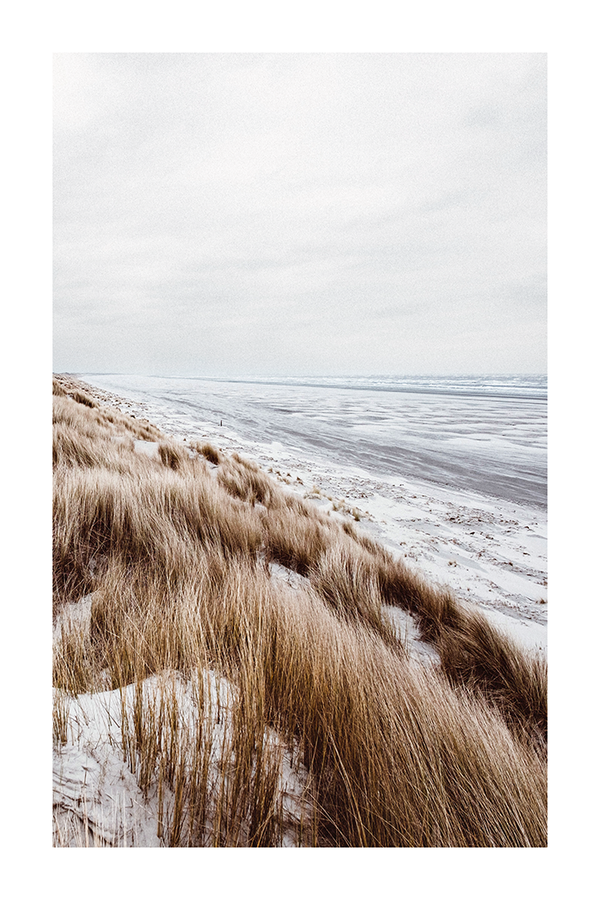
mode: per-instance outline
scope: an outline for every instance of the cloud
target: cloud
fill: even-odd
[[[445,371],[459,371],[469,360],[467,336],[475,333],[489,356],[473,351],[472,364],[490,371],[540,371],[545,355],[545,56],[538,54],[58,54],[55,78],[55,366],[61,370],[163,371],[167,374],[240,374],[259,371],[304,373],[435,372],[441,344],[453,337],[444,354]],[[518,310],[529,340],[524,345],[506,309]]]

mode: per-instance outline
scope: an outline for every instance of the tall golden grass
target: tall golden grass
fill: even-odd
[[[305,794],[293,824],[295,844],[321,846],[475,847],[544,846],[546,842],[545,663],[517,648],[474,610],[462,606],[449,592],[428,584],[351,524],[344,526],[282,489],[255,465],[200,444],[176,444],[148,424],[98,404],[83,385],[57,377],[54,390],[54,611],[92,593],[90,627],[63,627],[54,647],[54,686],[68,696],[136,684],[140,702],[123,717],[123,751],[144,792],[160,798],[157,830],[165,844],[175,846],[279,846],[291,822],[279,787],[283,761],[305,773]],[[441,663],[424,668],[412,661],[382,614],[382,603],[400,605],[416,617],[424,637],[437,647]],[[221,737],[219,778],[214,776],[215,719],[202,684],[207,670],[219,672],[233,687],[230,727]],[[182,719],[175,690],[162,689],[160,702],[148,700],[142,687],[150,676],[165,678],[169,672],[196,688],[196,715]],[[270,578],[269,562],[279,562],[307,578],[296,591]],[[64,705],[55,704],[54,741],[65,743]],[[155,458],[135,451],[134,439],[157,441]]]

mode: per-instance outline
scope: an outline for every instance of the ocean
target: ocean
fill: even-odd
[[[407,480],[413,479],[542,508],[547,506],[547,376],[483,376],[341,377],[203,378],[79,373],[79,377],[93,385],[147,405],[150,414],[155,409],[183,430],[222,428],[248,445],[281,445],[301,457],[336,466],[357,467],[372,474]]]

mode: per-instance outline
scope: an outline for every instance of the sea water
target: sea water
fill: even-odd
[[[468,490],[545,509],[547,493],[547,381],[545,376],[282,377],[225,379],[81,373],[80,377],[96,386],[182,417],[188,423],[224,427],[244,441],[262,444],[280,444],[305,458],[335,465],[357,466],[373,474],[432,482],[457,490]]]

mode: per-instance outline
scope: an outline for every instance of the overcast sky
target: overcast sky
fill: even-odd
[[[60,54],[55,56],[54,317],[55,371],[202,375],[543,373],[546,367],[546,63],[545,54],[158,54]]]

